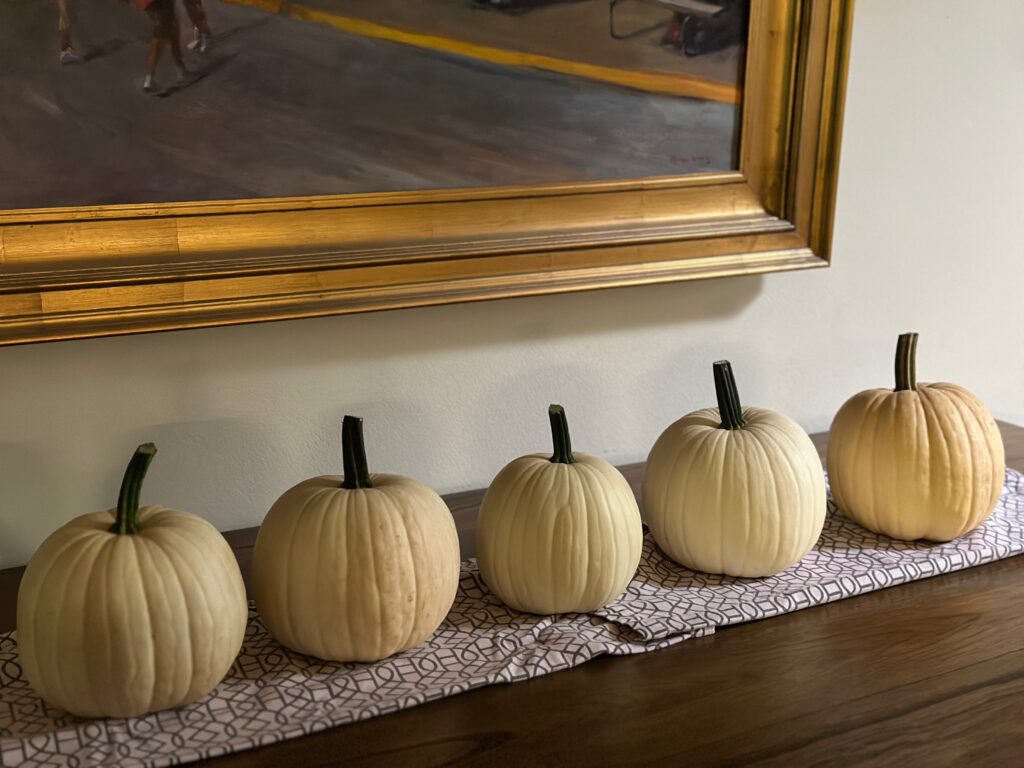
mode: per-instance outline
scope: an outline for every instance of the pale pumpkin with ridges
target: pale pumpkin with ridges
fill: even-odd
[[[826,515],[826,491],[820,459],[807,433],[789,417],[767,409],[741,406],[729,362],[720,360],[714,367],[719,407],[694,411],[671,425],[658,438],[648,457],[643,483],[644,505],[652,536],[668,557],[692,570],[742,577],[763,577],[784,571],[802,559],[819,539]]]
[[[335,661],[376,661],[420,644],[434,633],[454,603],[460,575],[460,556],[457,532],[450,510],[437,493],[414,480],[396,475],[367,473],[360,420],[346,417],[343,433],[344,478],[333,476],[314,477],[291,488],[270,509],[259,531],[253,557],[253,592],[262,620],[277,641],[304,654]]]
[[[517,458],[501,470],[487,490],[480,509],[476,537],[477,559],[483,581],[504,603],[517,610],[538,614],[594,611],[610,603],[624,592],[639,565],[643,534],[638,505],[628,482],[612,465],[598,457],[572,450],[562,407],[553,405],[549,412],[555,445],[554,454],[537,453]]]
[[[208,694],[226,676],[243,642],[249,608],[239,566],[226,540],[211,524],[194,515],[157,506],[138,507],[139,487],[155,448],[148,444],[139,448],[125,477],[118,509],[84,515],[67,523],[45,540],[29,562],[19,589],[17,622],[20,663],[31,686],[49,703],[81,717],[130,717],[188,704]]]
[[[971,391],[951,383],[916,383],[916,334],[902,334],[896,347],[896,389],[870,389],[853,396],[838,411],[831,428],[827,461],[831,488],[836,503],[849,517],[871,530],[897,539],[947,541],[961,536],[982,524],[993,513],[1004,483],[1005,453],[998,427],[985,405]]]

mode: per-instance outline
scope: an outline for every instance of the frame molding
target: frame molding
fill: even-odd
[[[610,182],[280,199],[0,211],[0,345],[305,317],[826,266],[829,256],[853,0],[752,0],[743,109],[739,172]]]

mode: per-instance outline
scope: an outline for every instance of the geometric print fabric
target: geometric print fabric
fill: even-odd
[[[694,573],[668,560],[647,535],[640,566],[625,595],[611,605],[593,613],[542,617],[512,612],[486,589],[472,560],[464,562],[456,602],[441,628],[423,645],[374,664],[324,662],[289,651],[274,642],[252,610],[243,649],[225,681],[205,699],[183,708],[125,720],[80,720],[46,705],[31,691],[19,667],[15,632],[0,635],[0,766],[171,766],[265,745],[393,712],[490,684],[514,682],[573,667],[598,656],[643,653],[712,633],[719,627],[772,616],[1024,553],[1024,476],[1007,469],[1005,487],[994,514],[980,529],[949,543],[902,542],[868,532],[842,515],[830,499],[824,532],[813,550],[798,564],[779,575],[761,579],[743,579]]]

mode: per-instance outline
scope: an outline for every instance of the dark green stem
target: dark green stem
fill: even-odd
[[[916,389],[916,349],[918,338],[918,333],[906,333],[899,335],[895,358],[895,391],[912,391]]]
[[[139,446],[133,455],[126,469],[120,489],[115,520],[109,531],[120,535],[135,534],[138,530],[138,519],[139,502],[142,484],[149,466],[157,450],[154,444],[147,443]]]
[[[730,430],[741,429],[746,425],[735,381],[730,362],[726,360],[714,362],[713,367],[716,392],[721,420],[720,428]]]
[[[346,415],[343,420],[342,435],[342,450],[344,473],[344,478],[341,487],[348,489],[372,488],[373,486],[369,476],[362,429],[363,418]]]
[[[549,418],[551,427],[554,451],[550,461],[555,463],[571,464],[576,462],[572,451],[570,435],[563,406],[554,404],[549,407]]]

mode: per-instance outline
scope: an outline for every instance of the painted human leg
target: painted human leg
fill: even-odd
[[[206,13],[201,0],[183,0],[184,8],[193,28],[193,38],[188,44],[189,50],[196,50],[201,53],[207,53],[211,44],[212,36],[208,22]]]
[[[59,14],[58,27],[60,38],[60,64],[67,64],[81,63],[83,60],[81,56],[74,48],[71,35],[71,23],[67,5],[67,0],[57,0]]]
[[[172,59],[177,69],[179,82],[187,79],[188,73],[182,55],[180,43],[180,32],[174,6],[174,0],[152,0],[144,7],[153,29],[147,57],[147,72],[143,87],[145,93],[158,93],[162,91],[156,83],[155,76],[162,50],[166,47],[170,49]]]

